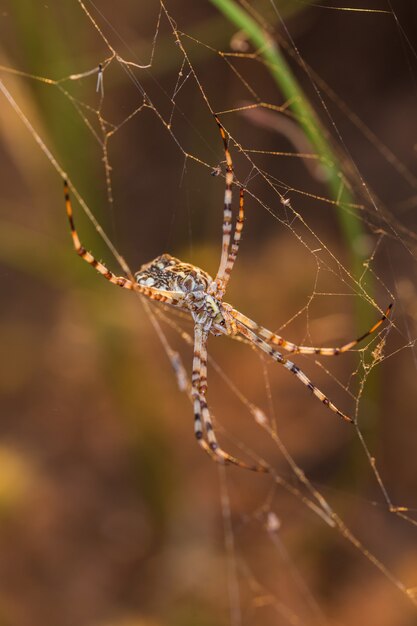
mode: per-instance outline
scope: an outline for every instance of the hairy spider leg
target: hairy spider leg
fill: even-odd
[[[268,472],[269,468],[265,465],[250,465],[231,455],[225,451],[219,446],[215,433],[210,413],[205,395],[207,388],[207,345],[208,333],[203,330],[201,325],[196,324],[194,332],[194,351],[192,377],[192,386],[191,390],[194,412],[194,432],[197,440],[202,449],[218,462],[229,463],[237,466],[241,468],[259,472]],[[206,435],[207,441],[204,438],[204,431]]]
[[[232,224],[232,185],[234,176],[232,159],[228,147],[228,141],[225,130],[216,114],[215,119],[218,126],[223,141],[226,163],[225,187],[223,216],[222,237],[222,247],[220,263],[216,277],[217,289],[221,289],[225,276],[224,274],[228,257],[231,238]]]
[[[221,288],[217,293],[217,297],[222,299],[226,291],[227,285],[229,280],[238,254],[244,223],[244,189],[240,187],[239,198],[239,208],[234,231],[233,238],[224,273],[224,277]]]
[[[313,395],[329,409],[346,421],[353,422],[353,419],[338,409],[320,389],[315,386],[299,367],[276,350],[249,328],[239,321],[237,323],[237,328],[240,333],[267,354],[275,361],[282,365],[289,371],[297,377],[297,379],[311,391]]]
[[[234,175],[233,163],[228,145],[228,140],[226,132],[217,115],[213,115],[217,124],[223,141],[226,163],[225,189],[222,234],[222,249],[220,263],[215,280],[217,287],[216,296],[221,299],[224,294],[238,253],[244,221],[244,190],[240,187],[239,208],[233,238],[233,242],[231,245],[232,217],[232,187]]]
[[[123,288],[135,291],[142,294],[153,300],[176,306],[181,306],[181,302],[183,298],[183,292],[166,291],[150,287],[146,287],[138,284],[123,276],[117,276],[98,260],[88,251],[84,247],[81,243],[75,227],[71,201],[69,193],[68,183],[64,179],[64,190],[66,210],[70,226],[72,239],[75,250],[80,257],[94,268],[106,279],[113,284]]]
[[[288,341],[255,322],[235,309],[230,310],[233,317],[250,329],[269,344],[279,346],[289,352],[296,354],[312,355],[331,356],[336,356],[342,353],[349,351],[359,343],[374,333],[389,316],[391,312],[393,304],[391,303],[387,308],[385,312],[379,320],[366,332],[356,339],[340,347],[314,347],[298,345]]]

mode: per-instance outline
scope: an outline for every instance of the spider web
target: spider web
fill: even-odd
[[[10,549],[4,532],[4,573],[14,557],[24,567],[40,536],[41,551],[34,556],[36,584],[29,617],[16,609],[19,595],[34,583],[31,574],[12,574],[3,586],[1,608],[10,624],[62,623],[103,624],[213,623],[245,624],[414,623],[417,602],[414,435],[416,351],[415,220],[416,187],[407,113],[415,99],[415,49],[399,10],[383,2],[370,6],[315,5],[306,10],[303,2],[241,5],[281,46],[324,126],[339,164],[340,196],[329,194],[327,169],[299,128],[297,117],[274,83],[262,55],[213,8],[155,2],[146,11],[128,3],[117,13],[111,5],[75,0],[64,7],[27,7],[20,15],[10,6],[5,13],[15,28],[5,33],[1,71],[3,149],[8,158],[3,176],[4,204],[14,208],[2,221],[2,257],[18,302],[2,320],[7,367],[3,377],[8,419],[0,461],[9,475],[1,505],[9,516]],[[212,112],[218,114],[228,133],[237,182],[246,187],[246,219],[243,243],[225,300],[263,325],[300,344],[338,346],[361,334],[394,300],[395,316],[365,344],[336,359],[297,356],[297,363],[338,406],[357,420],[350,428],[308,395],[300,383],[245,342],[212,339],[209,344],[209,398],[222,446],[237,456],[271,466],[269,477],[218,466],[201,454],[193,439],[188,379],[192,354],[192,326],[185,315],[114,290],[75,260],[66,228],[60,180],[66,175],[76,201],[78,230],[86,247],[126,274],[165,251],[215,274],[220,256],[224,155]],[[376,76],[374,90],[368,89],[366,72],[377,71],[368,29],[375,29],[395,60],[395,70]],[[348,51],[365,75],[352,77],[347,53],[340,45],[337,73],[325,62],[342,32],[344,41],[353,41],[358,31],[360,45]],[[24,506],[30,512],[34,530],[29,532],[16,522]],[[55,588],[55,567],[60,570],[62,588],[52,601],[44,589]],[[356,236],[349,240],[341,225],[346,218],[355,224]],[[34,24],[46,30],[41,51],[28,61],[40,42]],[[26,388],[36,400],[27,406],[16,400]],[[313,26],[328,37],[319,52]],[[36,305],[29,323],[24,304],[29,297]],[[63,556],[57,558],[51,537],[62,545]],[[38,364],[42,374],[36,385],[31,378]],[[65,551],[76,548],[81,553],[71,561]],[[8,177],[17,173],[19,185],[7,185]],[[82,569],[79,587],[72,579]],[[92,533],[88,519],[100,530]]]

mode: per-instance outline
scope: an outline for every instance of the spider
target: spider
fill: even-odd
[[[358,338],[338,348],[327,347],[321,348],[297,345],[261,326],[223,300],[238,253],[244,222],[244,188],[240,186],[238,211],[232,239],[232,187],[234,183],[234,171],[226,132],[217,115],[214,115],[223,142],[226,168],[222,236],[222,247],[219,267],[215,278],[198,267],[180,260],[166,253],[143,265],[132,278],[116,275],[94,257],[81,243],[74,223],[72,206],[67,181],[64,181],[65,202],[74,248],[78,255],[114,285],[137,292],[150,299],[176,307],[190,314],[194,322],[194,350],[191,383],[191,395],[194,412],[194,434],[200,446],[216,460],[223,463],[230,463],[246,469],[267,472],[269,468],[264,464],[250,465],[231,455],[219,446],[213,425],[207,401],[207,343],[209,335],[241,336],[264,352],[294,375],[311,393],[331,411],[347,422],[353,422],[352,418],[340,411],[321,390],[317,388],[298,366],[279,351],[277,347],[294,354],[336,356],[349,350],[374,332],[390,314],[392,303],[387,309],[384,315],[366,332]]]

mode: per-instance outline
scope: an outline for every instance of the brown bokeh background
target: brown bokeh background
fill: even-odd
[[[178,388],[169,360],[139,300],[100,279],[73,254],[64,212],[62,182],[4,97],[0,99],[1,196],[0,273],[2,283],[0,338],[0,624],[7,626],[132,626],[238,624],[229,614],[231,569],[235,570],[240,589],[239,607],[243,624],[370,624],[404,626],[416,623],[416,610],[406,594],[367,560],[365,549],[385,564],[391,577],[408,588],[417,586],[416,527],[389,512],[357,435],[316,402],[285,372],[261,359],[247,346],[223,339],[210,340],[210,353],[248,399],[274,418],[279,435],[298,464],[365,546],[357,548],[268,478],[227,467],[226,479],[194,443],[190,402]],[[371,370],[358,406],[361,428],[393,503],[416,508],[416,372],[412,342],[416,336],[415,196],[416,6],[407,0],[392,2],[395,14],[337,11],[288,0],[276,3],[303,59],[347,107],[347,114],[320,82],[320,90],[345,145],[345,163],[355,163],[376,198],[376,208],[366,201],[355,176],[352,183],[359,202],[365,202],[364,218],[388,234],[363,227],[373,256],[364,282],[382,308],[395,294],[395,326],[388,335],[384,355],[393,354]],[[153,112],[141,111],[115,133],[108,145],[115,205],[107,201],[102,149],[85,122],[99,131],[94,111],[76,108],[58,87],[2,71],[0,76],[132,269],[165,251],[215,272],[220,246],[223,178],[210,176],[210,169],[185,157]],[[362,331],[351,289],[324,265],[318,271],[313,252],[318,243],[297,223],[284,223],[278,195],[252,174],[248,161],[234,150],[236,175],[273,211],[248,198],[244,240],[227,299],[251,317],[293,340],[337,345]],[[297,192],[327,196],[327,188],[313,179],[301,160],[270,154],[294,150],[286,136],[261,127],[235,110],[250,97],[242,82],[215,50],[228,51],[235,31],[209,4],[177,0],[166,5],[180,30],[213,49],[189,39],[183,41],[212,109],[225,112],[224,123],[242,147],[267,151],[253,160],[279,182],[296,189],[290,196],[295,209],[341,263],[349,264],[348,244],[341,234],[334,206]],[[56,80],[93,69],[109,52],[77,2],[51,4],[19,0],[4,2],[0,18],[1,66]],[[150,70],[133,70],[160,114],[169,120],[182,149],[214,167],[223,159],[219,137],[202,95],[187,71],[166,20],[162,15]],[[220,376],[210,369],[209,395],[224,446],[236,453],[240,445],[254,450],[294,486],[299,486],[271,437],[265,435]],[[101,17],[92,4],[86,5],[123,58],[146,65],[152,51],[160,3],[100,2]],[[311,359],[298,359],[301,366],[345,411],[353,412],[364,370],[358,354],[322,362],[328,373]],[[102,117],[118,125],[142,103],[142,94],[116,61],[106,70]],[[232,61],[261,101],[282,105],[283,99],[263,65],[246,58]],[[116,270],[117,265],[77,205],[77,221],[84,243]],[[61,83],[74,98],[97,110],[96,76]],[[304,71],[292,58],[291,65],[325,124],[329,122]],[[286,35],[269,3],[255,3],[279,38]],[[191,349],[167,326],[168,338],[190,370]],[[280,520],[280,530],[270,535],[264,527],[271,512]],[[306,310],[287,325],[315,291],[334,295],[316,296]],[[232,534],[220,499],[230,497]],[[369,1],[365,7],[389,10],[389,4]],[[389,226],[377,214],[386,210],[394,221]],[[362,121],[365,132],[358,132],[354,116]],[[378,143],[389,146],[398,163]],[[236,550],[228,562],[231,538]],[[378,314],[368,306],[370,320]]]

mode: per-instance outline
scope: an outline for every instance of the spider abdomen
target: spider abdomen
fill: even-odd
[[[167,291],[172,291],[176,292],[181,291],[185,294],[195,292],[205,292],[213,282],[212,277],[206,272],[196,266],[184,262],[168,254],[163,254],[150,262],[142,266],[135,276],[136,282],[141,285]]]

